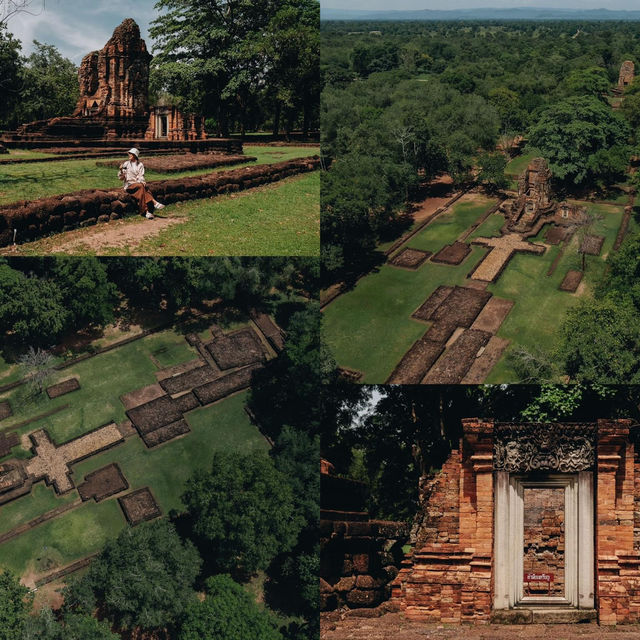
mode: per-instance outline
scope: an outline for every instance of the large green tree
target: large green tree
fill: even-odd
[[[530,145],[538,149],[548,161],[555,178],[573,186],[612,181],[620,177],[629,160],[630,150],[630,129],[624,119],[613,112],[610,107],[594,97],[572,97],[554,104],[545,111],[536,125],[531,128],[529,139]]]
[[[290,108],[300,105],[308,120],[315,97],[313,89],[319,51],[317,41],[318,4],[309,0],[269,0],[259,3],[242,0],[159,0],[155,6],[161,13],[153,22],[150,32],[155,41],[154,50],[160,51],[153,62],[156,84],[183,98],[185,106],[215,119],[219,134],[227,135],[233,120],[245,127],[250,112],[272,88],[273,121],[277,121],[283,106]],[[289,42],[295,22],[301,27],[293,42]]]
[[[193,601],[187,608],[178,635],[178,640],[283,640],[274,619],[268,612],[260,609],[243,588],[227,575],[218,575],[207,579],[205,586],[205,597],[203,601]]]
[[[34,39],[34,51],[25,59],[21,74],[22,86],[21,85],[19,106],[16,112],[16,118],[22,122],[44,119],[71,114],[76,104],[79,93],[77,74],[77,68],[72,61],[62,56],[55,46],[41,43]]]
[[[202,543],[201,547],[210,557],[211,562],[221,571],[239,571],[244,574],[250,574],[266,568],[275,555],[292,547],[303,524],[302,519],[295,514],[292,490],[285,476],[276,469],[271,459],[265,454],[256,452],[244,454],[224,452],[215,452],[210,471],[198,471],[188,480],[182,499],[190,516],[194,533]]]
[[[92,562],[86,575],[66,588],[65,598],[70,601],[69,612],[90,613],[97,602],[109,621],[119,629],[128,630],[134,629],[151,630],[174,627],[189,603],[195,598],[194,584],[202,563],[196,550],[190,542],[182,540],[173,526],[165,520],[159,520],[123,530],[116,539],[109,542],[97,558]]]
[[[3,97],[0,101],[0,129],[14,126],[16,122],[14,115],[14,109],[20,98],[22,61],[20,55],[21,44],[7,29],[6,24],[0,22],[0,93]]]
[[[31,597],[28,589],[21,585],[17,577],[7,569],[0,573],[0,640],[15,640],[19,638],[26,622],[31,606]]]

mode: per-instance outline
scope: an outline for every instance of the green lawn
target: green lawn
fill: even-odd
[[[325,336],[339,364],[365,373],[361,382],[370,383],[384,383],[406,351],[427,329],[426,325],[410,318],[411,313],[427,299],[437,286],[445,284],[462,284],[471,268],[477,263],[487,250],[482,247],[473,247],[472,252],[461,265],[452,266],[427,263],[414,272],[386,265],[359,281],[354,290],[339,297],[324,310],[324,326]]]
[[[578,295],[560,291],[558,287],[568,270],[581,268],[581,256],[577,253],[579,239],[576,234],[566,249],[552,276],[545,276],[559,250],[559,246],[552,247],[542,256],[519,254],[513,257],[507,268],[496,283],[489,285],[488,289],[497,296],[514,299],[516,303],[497,334],[529,349],[540,348],[551,353],[556,345],[558,330],[568,309],[577,303]],[[610,205],[594,204],[588,207],[604,216],[594,225],[593,234],[606,236],[600,257],[587,256],[586,271],[583,281],[588,292],[592,283],[602,275],[606,266],[603,258],[612,248],[623,213],[622,208]],[[503,357],[487,378],[487,383],[515,381],[515,375]]]
[[[504,224],[505,220],[504,215],[495,212],[472,233],[469,239],[480,237],[496,237],[500,236],[500,230]]]
[[[60,161],[49,163],[23,163],[15,165],[0,165],[0,205],[21,200],[31,200],[42,197],[94,188],[120,189],[122,184],[117,177],[117,169],[108,167],[100,167],[95,164],[109,159],[107,158]],[[230,167],[209,168],[169,174],[150,171],[145,173],[147,181],[169,179],[206,174],[215,171],[223,171],[257,164],[274,163],[299,157],[307,157],[318,153],[318,149],[311,147],[264,147],[250,147],[246,154],[257,158],[256,162],[249,162]]]
[[[539,151],[535,150],[528,150],[511,160],[507,165],[505,169],[505,175],[518,177],[523,173],[532,159],[540,155]]]
[[[26,523],[42,514],[52,510],[57,507],[75,500],[78,496],[77,492],[72,492],[64,496],[57,496],[54,491],[53,487],[47,487],[44,482],[34,485],[30,494],[8,503],[0,507],[0,533],[6,532],[16,527]]]
[[[474,193],[471,199],[464,197],[457,201],[448,211],[441,214],[422,231],[411,239],[406,246],[417,249],[436,252],[444,246],[452,243],[487,210],[495,205],[497,201]]]
[[[55,414],[19,428],[18,433],[27,433],[37,429],[46,427],[54,441],[59,444],[112,421],[120,422],[125,419],[124,407],[119,399],[120,395],[156,381],[154,374],[157,368],[148,356],[168,349],[171,353],[170,364],[190,360],[197,356],[197,352],[187,344],[183,336],[168,330],[141,339],[81,362],[53,375],[47,385],[72,377],[78,377],[81,389],[51,400],[44,392],[35,398],[29,396],[28,389],[24,385],[1,395],[0,400],[9,399],[15,414],[2,421],[2,427],[6,428],[66,404],[71,406]]]
[[[189,218],[185,224],[173,226],[146,240],[134,251],[139,254],[166,255],[284,255],[317,256],[320,250],[319,204],[320,172],[315,171],[255,189],[209,199],[179,203],[166,210],[173,216]]]
[[[410,314],[440,285],[463,284],[467,275],[486,250],[475,246],[473,252],[462,265],[455,267],[427,263],[414,272],[385,266],[361,279],[353,290],[339,297],[325,309],[325,335],[339,365],[364,372],[362,383],[383,383],[409,348],[425,331],[426,325],[410,319]],[[575,235],[552,276],[545,276],[560,249],[559,245],[550,247],[543,256],[519,254],[514,257],[496,283],[487,288],[496,296],[515,300],[514,306],[497,334],[532,349],[537,347],[553,351],[558,330],[568,309],[578,301],[578,295],[560,291],[558,287],[568,270],[581,268],[581,258],[577,251],[579,238]],[[622,207],[596,203],[587,205],[590,210],[602,216],[590,233],[606,236],[600,257],[588,256],[584,291],[588,292],[592,282],[602,274],[606,266],[604,260],[611,249],[623,214]],[[470,215],[469,207],[457,212],[463,220],[448,219],[440,228],[429,226],[420,234],[418,243],[408,242],[410,246],[435,250],[458,235],[461,227],[468,226],[481,214],[481,210]],[[486,380],[490,383],[516,381],[514,372],[508,368],[503,357]],[[495,213],[473,235],[496,235],[504,217]],[[537,240],[541,240],[546,229],[542,229]],[[438,241],[429,236],[430,230]]]
[[[184,437],[151,450],[147,449],[138,437],[132,437],[123,444],[73,466],[73,477],[76,484],[80,483],[88,472],[117,461],[132,490],[149,485],[164,514],[173,509],[182,510],[180,498],[186,481],[196,469],[208,468],[213,450],[249,451],[269,449],[266,440],[251,423],[244,409],[246,391],[233,396],[207,408],[196,409],[185,416],[193,431]],[[116,499],[109,499],[101,503],[89,502],[0,546],[0,566],[10,568],[21,574],[37,565],[37,559],[45,551],[57,558],[60,564],[67,564],[101,549],[105,541],[116,536],[126,523]],[[8,529],[77,496],[75,489],[66,499],[56,498],[50,489],[36,485],[34,494],[28,498],[22,498],[0,509],[4,530]],[[5,517],[12,522],[5,526]]]

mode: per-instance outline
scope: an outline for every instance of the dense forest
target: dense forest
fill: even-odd
[[[152,22],[148,47],[155,56],[151,66],[150,88],[152,101],[161,100],[204,115],[209,133],[215,136],[262,130],[275,132],[299,130],[305,134],[318,129],[319,111],[319,3],[315,0],[292,0],[262,3],[259,7],[250,3],[211,2],[208,11],[202,11],[202,3],[195,0],[160,0],[154,5],[159,14]],[[11,33],[10,22],[3,23],[0,11],[0,89],[3,99],[0,109],[0,129],[11,129],[24,122],[72,114],[78,95],[77,68],[53,46],[35,42],[35,52],[27,57],[21,55],[21,44]]]
[[[457,185],[476,183],[490,192],[506,186],[504,169],[517,144],[546,158],[553,174],[556,198],[604,194],[613,183],[628,181],[627,168],[638,153],[640,117],[640,83],[638,79],[617,99],[612,93],[623,60],[640,61],[640,24],[629,22],[560,22],[322,22],[321,97],[322,147],[326,169],[322,192],[322,283],[325,288],[338,282],[349,286],[384,259],[377,246],[398,236],[405,227],[407,203],[432,179],[448,173]],[[566,319],[558,352],[525,357],[520,379],[531,381],[568,375],[577,380],[618,383],[640,381],[640,305],[636,283],[640,268],[637,237],[630,233],[620,251],[612,255],[595,297],[586,297]]]
[[[419,479],[440,469],[451,450],[457,448],[462,434],[461,419],[472,417],[507,422],[593,421],[601,417],[640,419],[640,390],[634,386],[566,385],[493,385],[477,386],[419,385],[359,386],[357,392],[348,388],[333,387],[325,418],[322,423],[321,455],[334,464],[337,474],[364,482],[369,488],[370,495],[368,507],[372,518],[412,521],[417,511]],[[638,441],[638,429],[631,431],[634,441]]]
[[[334,366],[321,360],[319,310],[308,298],[317,296],[317,261],[285,258],[160,259],[37,258],[1,261],[0,268],[0,328],[5,361],[34,348],[49,347],[65,335],[91,333],[97,335],[113,321],[154,322],[161,310],[163,321],[185,321],[193,310],[229,312],[231,321],[255,307],[272,313],[287,333],[284,350],[254,375],[247,403],[256,423],[273,444],[269,452],[222,451],[211,454],[210,468],[193,473],[185,484],[181,498],[184,508],[166,518],[125,530],[102,550],[85,574],[65,585],[63,607],[56,611],[46,608],[32,613],[32,595],[9,570],[0,573],[0,638],[10,640],[116,640],[121,637],[147,637],[186,640],[310,640],[317,637],[319,477],[317,471],[320,411],[315,391],[327,375],[335,377]],[[245,585],[259,573],[265,577],[264,603],[259,606]]]

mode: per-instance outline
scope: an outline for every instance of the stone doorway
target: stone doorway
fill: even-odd
[[[157,118],[157,137],[166,139],[168,136],[168,115],[158,115]]]
[[[539,617],[543,610],[552,611],[552,616],[564,609],[579,609],[594,610],[594,514],[593,473],[589,471],[560,474],[545,473],[511,474],[506,471],[497,471],[495,481],[495,535],[494,539],[495,575],[494,610],[534,610],[533,617]]]

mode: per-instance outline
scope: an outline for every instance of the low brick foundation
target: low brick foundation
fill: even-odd
[[[351,608],[375,607],[390,597],[392,580],[397,576],[403,554],[402,547],[409,535],[409,525],[401,522],[370,520],[365,508],[367,493],[365,485],[359,482],[331,475],[331,465],[325,461],[321,476],[320,546],[321,550],[320,585],[320,610],[331,610],[345,606]]]
[[[21,242],[33,240],[43,236],[137,214],[137,203],[133,197],[119,189],[115,190],[90,190],[54,196],[31,201],[22,201],[0,207],[0,246],[9,246],[15,240]],[[183,201],[206,198],[219,194],[243,190],[278,181],[290,176],[317,169],[321,160],[316,156],[270,164],[260,165],[190,177],[149,182],[149,187],[158,200],[167,204]]]

